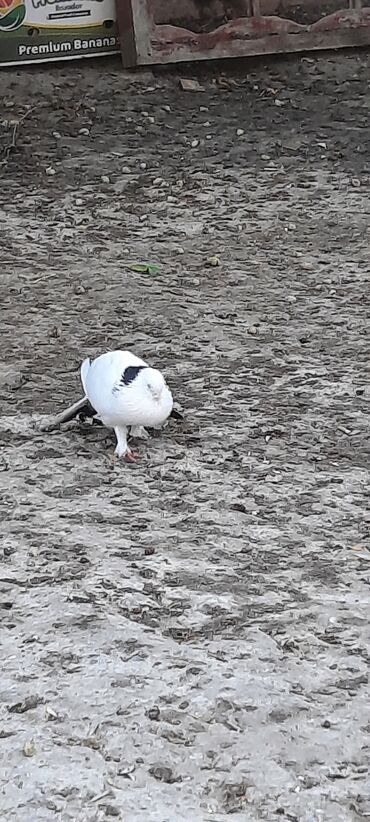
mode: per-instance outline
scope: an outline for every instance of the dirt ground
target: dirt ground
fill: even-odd
[[[127,822],[234,822],[355,822],[370,817],[369,757],[369,406],[370,54],[342,52],[336,55],[201,67],[197,76],[204,90],[187,94],[179,89],[178,76],[194,76],[195,68],[125,74],[117,59],[1,72],[1,328],[0,505],[1,553],[0,814],[2,822],[98,822],[112,817]],[[186,417],[140,445],[137,465],[112,464],[113,440],[109,431],[76,423],[48,434],[40,432],[39,421],[81,397],[78,368],[83,357],[126,346],[164,370]],[[160,269],[149,274],[129,271],[128,263],[156,262]]]

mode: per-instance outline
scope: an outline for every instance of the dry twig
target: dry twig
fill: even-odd
[[[32,111],[34,111],[35,107],[30,107],[14,124],[13,128],[12,137],[11,141],[9,145],[5,146],[4,151],[5,160],[7,160],[11,152],[16,148],[16,144],[17,136],[20,124],[27,118]]]

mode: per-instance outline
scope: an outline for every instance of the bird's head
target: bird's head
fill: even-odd
[[[161,400],[163,391],[165,387],[165,381],[163,375],[156,369],[150,367],[143,369],[142,374],[142,378],[146,392],[148,392],[149,396],[155,401],[159,403]]]

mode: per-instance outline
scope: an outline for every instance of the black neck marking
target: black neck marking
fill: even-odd
[[[141,370],[142,370],[148,366],[138,365],[140,366],[128,366],[124,371],[120,379],[120,383],[127,386],[133,382]]]

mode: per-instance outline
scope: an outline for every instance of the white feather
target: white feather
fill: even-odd
[[[87,377],[90,367],[90,358],[86,358],[83,362],[80,370],[81,380],[83,387],[85,395],[87,395],[86,385]]]
[[[113,351],[102,355],[92,362],[88,358],[83,362],[81,368],[81,380],[86,396],[102,421],[106,426],[124,430],[129,426],[141,426],[156,427],[162,425],[170,415],[173,405],[172,395],[161,372],[148,366],[144,361],[129,351]],[[130,366],[142,366],[140,370],[129,383],[125,384],[123,375]],[[124,449],[125,435],[122,431],[122,448],[118,442],[118,454]],[[119,431],[115,431],[119,440]]]

